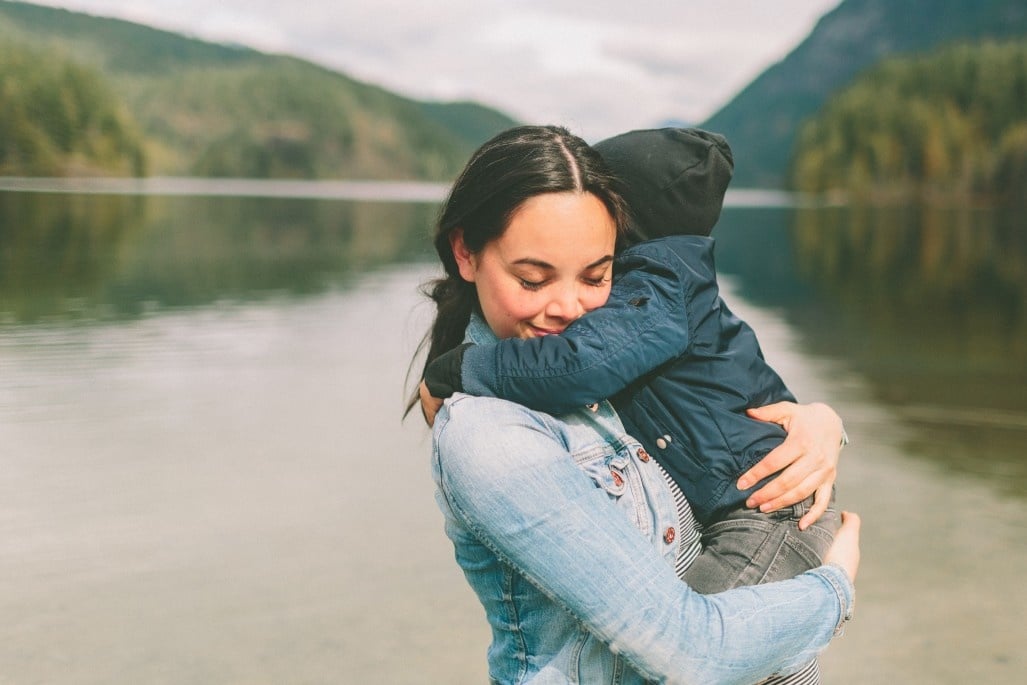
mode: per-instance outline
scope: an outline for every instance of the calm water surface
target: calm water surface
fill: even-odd
[[[0,617],[0,683],[483,683],[487,633],[483,615],[456,568],[432,498],[426,431],[414,420],[401,422],[407,364],[428,319],[416,287],[435,273],[428,240],[434,205],[301,198],[165,197],[0,192]],[[768,357],[803,399],[826,399],[844,414],[853,443],[844,454],[839,496],[865,520],[857,619],[823,659],[829,682],[1007,683],[1024,673],[1027,553],[1027,227],[1019,217],[990,212],[757,208],[728,208],[718,228],[718,262],[731,303],[758,330]]]

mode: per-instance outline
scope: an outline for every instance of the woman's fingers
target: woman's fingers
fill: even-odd
[[[784,469],[801,457],[803,452],[800,446],[794,442],[786,441],[772,450],[740,478],[737,484],[738,488],[742,490],[749,488],[765,478]],[[758,491],[762,493],[774,482]]]
[[[427,387],[426,383],[422,380],[418,389],[422,413],[426,422],[429,427],[433,426],[436,414],[442,406],[444,400],[433,397]]]
[[[819,404],[799,405],[787,402],[782,402],[749,410],[751,417],[781,424],[788,432],[784,441],[742,476],[737,483],[739,489],[748,489],[764,478],[776,474],[775,478],[750,496],[746,503],[749,507],[758,507],[763,511],[771,511],[794,504],[833,485],[836,477],[840,447],[841,423],[835,412],[828,405]],[[818,508],[817,518],[824,508]]]
[[[750,496],[746,503],[749,507],[753,508],[779,500],[774,508],[797,503],[826,485],[830,486],[834,484],[836,469],[831,460],[817,457],[813,454],[800,452],[797,448],[783,445],[770,453],[739,480],[739,489],[750,487],[761,479],[763,474],[770,475],[779,471],[777,476]]]
[[[847,573],[852,581],[855,581],[860,561],[859,539],[861,523],[860,517],[856,513],[842,511],[841,515],[842,523],[832,545],[825,556],[824,563],[834,563],[840,565]]]
[[[817,474],[812,474],[801,481],[764,501],[755,503],[754,508],[758,507],[760,511],[767,513],[802,502],[815,493],[821,483],[821,477]]]
[[[760,407],[748,409],[747,412],[749,416],[758,420],[769,422],[776,423],[788,430],[788,423],[793,415],[798,405],[791,402],[780,402]]]
[[[808,460],[802,460],[794,463],[769,483],[751,495],[745,504],[751,508],[758,508],[762,511],[769,512],[801,502],[813,494],[825,489],[829,492],[833,486],[836,478],[836,470],[828,467],[810,467]]]
[[[825,484],[816,490],[814,497],[814,502],[809,511],[803,515],[798,524],[799,530],[804,530],[817,521],[826,511],[830,503],[833,486],[829,484]]]

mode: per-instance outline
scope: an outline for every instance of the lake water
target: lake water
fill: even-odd
[[[0,191],[0,683],[484,683],[485,618],[454,563],[432,496],[428,434],[416,417],[401,422],[407,365],[430,316],[416,288],[437,271],[430,254],[431,189],[416,188],[411,202],[352,201],[345,192],[283,190],[276,198],[47,192]],[[1009,683],[1023,678],[1027,590],[1027,226],[1021,216],[989,211],[797,209],[736,194],[717,228],[718,262],[729,301],[759,332],[767,356],[803,400],[826,400],[843,414],[852,442],[843,455],[840,500],[865,518],[857,618],[823,658],[827,682]]]

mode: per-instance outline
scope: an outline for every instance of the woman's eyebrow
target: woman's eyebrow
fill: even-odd
[[[517,265],[525,265],[534,266],[542,269],[555,270],[554,266],[542,260],[528,257],[513,261],[512,264]],[[614,259],[613,255],[606,255],[595,261],[585,266],[585,269],[591,269],[612,261]]]
[[[586,269],[594,268],[599,266],[614,261],[614,255],[607,255],[586,266]]]
[[[526,257],[513,261],[512,264],[517,265],[523,265],[534,266],[543,269],[554,270],[554,266],[542,260]]]

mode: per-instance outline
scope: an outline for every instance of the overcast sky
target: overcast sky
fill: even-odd
[[[617,0],[283,0],[37,0],[43,4],[131,20],[211,40],[242,43],[265,51],[294,54],[417,99],[472,99],[495,107],[522,121],[533,123],[562,123],[589,140],[674,119],[699,124],[766,68],[782,58],[810,32],[818,18],[838,5],[841,0],[707,0]]]

